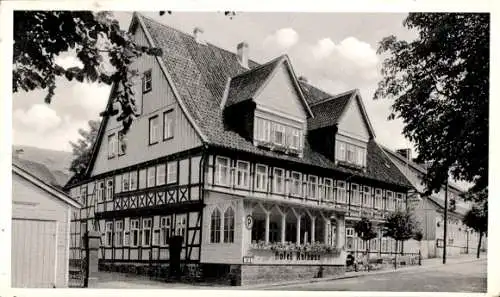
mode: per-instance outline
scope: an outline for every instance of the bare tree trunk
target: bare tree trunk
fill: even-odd
[[[370,241],[368,240],[365,245],[366,247],[366,251],[367,255],[366,259],[367,263],[366,262],[367,268],[367,270],[370,271],[370,262],[369,260],[370,256],[369,251],[370,249],[369,244],[370,246]]]
[[[479,232],[479,238],[477,250],[477,258],[480,258],[480,253],[481,243],[483,235],[483,232]]]

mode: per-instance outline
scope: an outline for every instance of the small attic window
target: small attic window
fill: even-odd
[[[336,160],[345,163],[353,165],[360,167],[366,167],[366,148],[346,142],[345,141],[337,140],[336,143]]]
[[[254,134],[254,143],[259,146],[269,148],[273,150],[279,150],[289,153],[301,154],[303,145],[303,134],[302,130],[296,127],[282,123],[279,123],[275,121],[258,117],[255,117]]]
[[[143,93],[146,93],[152,90],[152,71],[150,70],[148,70],[144,72],[144,73],[142,81],[142,85]]]

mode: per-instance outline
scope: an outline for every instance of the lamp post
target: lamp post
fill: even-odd
[[[448,178],[446,179],[445,190],[445,195],[444,214],[444,226],[443,245],[443,264],[446,264],[446,258],[447,238],[447,225],[448,205]]]

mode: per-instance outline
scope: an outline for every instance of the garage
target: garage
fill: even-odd
[[[13,160],[12,179],[13,186],[12,190],[13,208],[12,213],[11,286],[18,288],[56,288],[68,286],[69,247],[70,215],[73,210],[80,208],[80,204],[70,198],[62,191],[48,182],[43,175],[45,170],[38,168],[33,168],[32,164]]]

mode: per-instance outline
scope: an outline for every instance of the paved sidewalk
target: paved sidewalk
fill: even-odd
[[[442,258],[433,258],[431,259],[422,259],[422,266],[416,265],[405,267],[398,267],[396,270],[390,269],[371,271],[346,272],[345,274],[336,276],[304,280],[298,280],[267,284],[261,284],[242,286],[240,287],[241,289],[254,290],[293,285],[328,281],[342,279],[362,277],[371,275],[375,275],[395,273],[409,271],[421,270],[424,271],[438,266],[442,266]],[[477,259],[475,255],[468,255],[464,256],[456,256],[447,258],[446,265],[451,265],[455,264],[479,261],[488,261],[485,254],[483,258]]]

